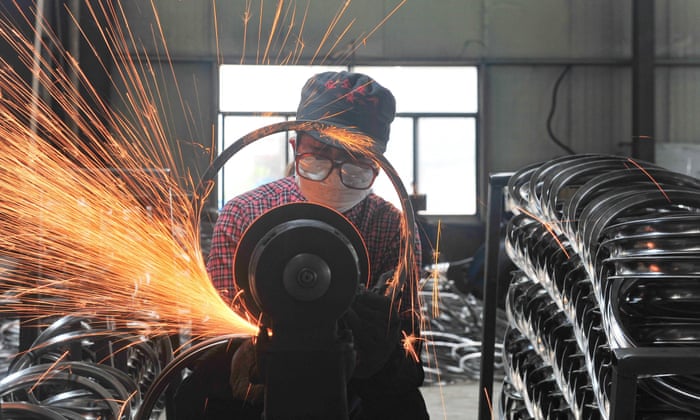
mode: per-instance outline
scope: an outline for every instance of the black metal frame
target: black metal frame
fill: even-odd
[[[654,74],[655,60],[655,39],[654,0],[633,0],[632,5],[632,138],[632,157],[651,162],[655,162],[655,129],[654,125],[655,117],[655,78]]]
[[[499,289],[508,286],[500,284],[499,268],[500,236],[501,223],[505,210],[505,188],[512,174],[498,173],[489,175],[486,229],[486,255],[484,275],[483,331],[482,338],[478,420],[493,420],[493,388],[495,345],[495,326]],[[611,395],[609,420],[634,420],[636,413],[636,399],[638,387],[638,378],[646,376],[668,374],[691,375],[700,373],[700,348],[694,347],[639,347],[613,349]]]
[[[700,348],[694,347],[675,348],[663,347],[654,348],[648,347],[639,347],[635,348],[613,349],[612,389],[610,405],[610,415],[609,420],[634,420],[636,413],[637,382],[640,377],[649,375],[672,374],[681,374],[685,375],[700,374]]]
[[[502,219],[505,208],[505,187],[513,173],[498,173],[489,175],[485,245],[486,249],[484,273],[483,300],[483,322],[481,350],[481,361],[479,395],[479,420],[492,420],[493,401],[492,394],[493,388],[495,345],[495,330],[499,291],[503,285],[498,284],[500,280],[499,271],[500,232]]]

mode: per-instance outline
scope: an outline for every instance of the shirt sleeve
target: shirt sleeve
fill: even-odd
[[[353,214],[366,242],[372,263],[372,270],[370,283],[373,287],[381,275],[395,270],[399,264],[403,264],[406,270],[406,275],[404,285],[400,295],[399,314],[406,334],[418,335],[420,330],[421,311],[419,297],[419,286],[421,265],[421,244],[419,235],[415,234],[413,246],[413,255],[409,256],[408,260],[403,260],[405,240],[402,233],[403,214],[392,205],[379,198],[370,196],[367,204],[371,207],[366,211],[359,211],[357,215]],[[363,220],[358,215],[363,215],[367,218]]]
[[[236,200],[232,200],[224,206],[220,212],[213,231],[211,248],[207,262],[207,271],[214,286],[219,292],[224,300],[230,303],[235,294],[235,289],[233,267],[233,260],[236,247],[242,233],[241,226],[247,225],[246,214],[241,209]]]
[[[258,217],[270,209],[286,203],[305,200],[300,194],[295,181],[291,176],[264,185],[236,197],[227,202],[220,211],[213,230],[211,247],[207,261],[207,271],[214,286],[226,302],[232,305],[238,291],[235,282],[233,266],[235,252],[238,244],[248,226]]]

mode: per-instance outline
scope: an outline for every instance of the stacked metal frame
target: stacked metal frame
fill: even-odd
[[[11,359],[18,353],[19,347],[19,335],[20,329],[19,324],[19,320],[15,318],[8,318],[6,319],[0,318],[0,377],[8,370]]]
[[[7,330],[8,339],[3,341],[3,345],[7,344],[3,371],[0,375],[0,417],[36,419],[73,419],[100,418],[122,420],[135,418],[142,403],[142,397],[148,390],[163,367],[172,360],[173,350],[169,336],[158,339],[147,339],[132,333],[122,332],[113,325],[97,325],[87,318],[66,316],[56,320],[39,334],[29,350],[18,353],[17,334],[14,330],[19,328],[17,320],[7,320],[2,323],[3,330]],[[163,399],[153,413],[155,419],[166,407]]]
[[[153,396],[154,383],[174,355],[167,338],[150,340],[121,331],[113,325],[99,325],[89,319],[71,316],[58,319],[43,330],[27,352],[19,352],[19,320],[11,317],[0,320],[0,418],[7,416],[14,418],[112,418],[117,419],[158,418],[165,409],[164,393]],[[478,378],[481,361],[482,302],[472,295],[461,292],[446,275],[451,263],[440,263],[425,269],[421,287],[422,311],[428,324],[423,333],[425,347],[422,354],[426,372],[426,385],[458,383]],[[498,308],[496,325],[499,336],[503,336],[508,324],[504,310]],[[181,371],[172,369],[173,373],[166,382],[175,382],[184,375]],[[433,307],[434,288],[437,283],[439,290],[439,307]],[[497,378],[502,378],[502,365],[498,362],[494,365]],[[497,345],[497,361],[501,360],[501,346]],[[194,358],[201,356],[197,351],[186,353]],[[146,413],[144,405],[146,394],[150,397]]]
[[[426,323],[421,332],[421,338],[425,343],[421,356],[425,372],[424,385],[444,385],[479,379],[481,363],[483,326],[483,302],[474,295],[460,291],[454,280],[448,278],[447,273],[451,263],[446,262],[425,267],[420,289],[421,307],[422,316]],[[496,314],[496,334],[502,337],[509,325],[504,311],[498,307]],[[502,346],[497,343],[495,349],[494,375],[501,379],[503,375],[501,359]]]
[[[499,409],[500,419],[609,419],[611,414],[612,350],[618,348],[700,346],[700,215],[700,180],[623,157],[591,154],[570,156],[527,167],[512,176],[506,189],[512,214],[507,231],[506,252],[520,270],[514,273],[507,295],[506,308],[510,326],[504,341],[504,369],[506,374]],[[659,375],[639,379],[636,418],[661,418],[688,419],[700,417],[700,378],[692,376]]]

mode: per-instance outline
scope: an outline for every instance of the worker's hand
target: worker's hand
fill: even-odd
[[[397,286],[399,282],[405,283],[405,273],[402,269],[399,274],[398,279],[395,279],[396,275],[395,270],[391,270],[383,273],[379,276],[377,280],[372,286],[370,290],[376,293],[388,296],[394,296]]]
[[[234,399],[251,403],[252,404],[258,404],[263,401],[264,387],[262,384],[254,383],[257,375],[257,368],[255,347],[251,339],[246,339],[235,352],[231,362],[230,383]]]
[[[386,362],[393,351],[399,344],[400,335],[399,320],[391,298],[380,294],[364,291],[356,296],[348,311],[344,314],[342,319],[352,331],[357,357],[357,363],[353,376],[359,378],[369,377],[380,369]]]

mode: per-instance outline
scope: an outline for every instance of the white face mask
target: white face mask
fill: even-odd
[[[359,190],[349,188],[342,184],[336,170],[333,170],[325,180],[321,181],[312,181],[297,175],[296,179],[303,195],[310,201],[330,207],[342,213],[352,208],[364,199],[369,194],[370,189]]]

